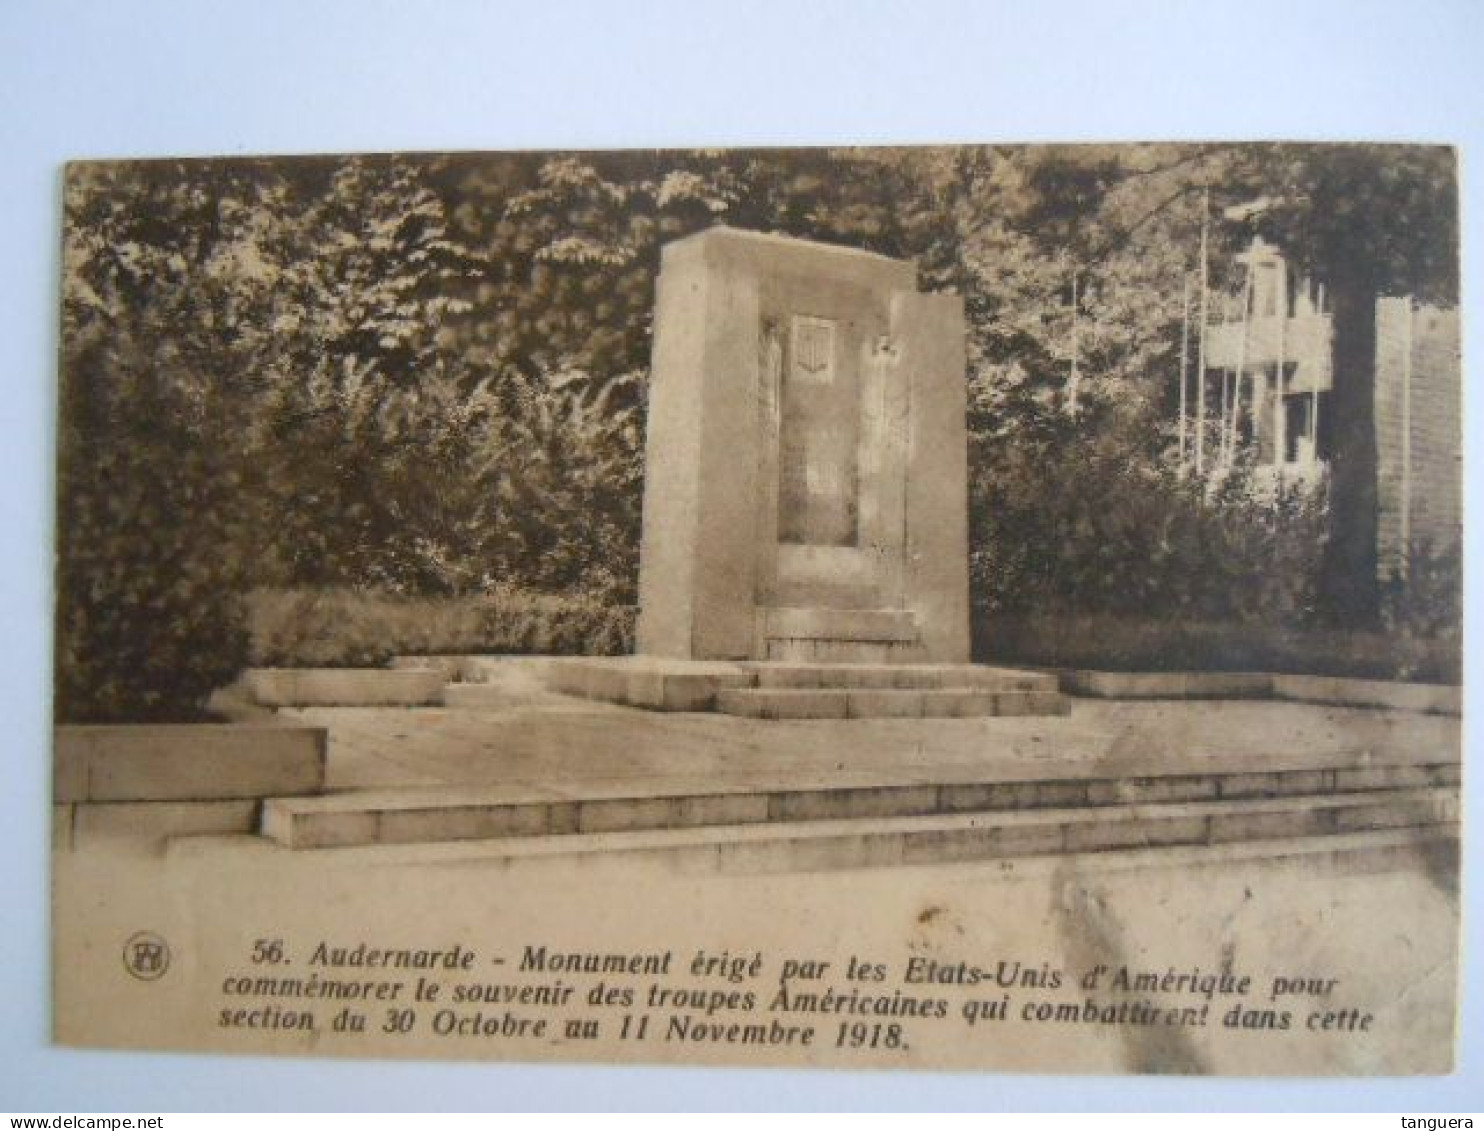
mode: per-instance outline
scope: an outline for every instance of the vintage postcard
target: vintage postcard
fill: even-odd
[[[61,308],[53,874],[54,1038],[70,1046],[340,1057],[1235,1075],[1441,1074],[1453,1065],[1459,936],[1461,404],[1456,155],[1435,145],[1147,144],[380,155],[75,163],[66,170]]]

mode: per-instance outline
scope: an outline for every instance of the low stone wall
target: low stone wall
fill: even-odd
[[[55,728],[53,768],[54,845],[67,850],[86,840],[123,838],[157,842],[171,836],[254,832],[262,799],[320,793],[325,783],[328,737],[325,728],[275,725],[192,724],[152,725],[68,725]]]
[[[1454,686],[1346,679],[1316,676],[1276,675],[1272,677],[1275,697],[1296,701],[1349,706],[1385,708],[1458,716],[1462,714],[1462,688]]]
[[[191,724],[75,725],[55,728],[53,800],[60,802],[219,800],[317,793],[323,788],[328,744],[325,728],[258,725]]]
[[[1267,698],[1273,694],[1273,677],[1264,673],[1191,672],[1122,672],[1074,670],[1062,673],[1061,688],[1067,694],[1114,699],[1222,698]]]
[[[1457,716],[1462,712],[1462,691],[1457,686],[1267,673],[1184,672],[1120,672],[1073,670],[1061,672],[1061,689],[1070,695],[1111,699],[1200,699],[1267,698],[1328,705],[1388,709]]]
[[[395,671],[435,671],[439,673],[445,684],[468,681],[472,674],[471,664],[475,657],[455,654],[446,655],[418,655],[396,656],[389,661],[389,666]]]
[[[386,669],[252,669],[243,674],[243,682],[254,701],[263,706],[276,707],[342,706],[422,706],[439,704],[446,679],[445,672],[436,667]]]

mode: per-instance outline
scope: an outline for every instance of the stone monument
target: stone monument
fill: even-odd
[[[960,297],[918,293],[915,265],[857,249],[718,227],[665,246],[659,278],[648,411],[637,656],[553,662],[548,679],[558,691],[660,710],[709,710],[760,718],[926,717],[1062,713],[1055,676],[969,664],[965,328]]]
[[[860,250],[718,227],[666,246],[659,278],[649,405],[638,638],[640,654],[678,658],[842,662],[966,662],[969,654],[964,324],[961,298],[917,292],[915,265]]]

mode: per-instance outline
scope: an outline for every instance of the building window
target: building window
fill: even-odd
[[[1309,462],[1312,458],[1312,443],[1310,439],[1311,399],[1308,394],[1284,395],[1284,462],[1290,463]]]
[[[1254,302],[1256,307],[1255,313],[1261,317],[1275,317],[1279,312],[1279,269],[1277,264],[1267,263],[1261,265],[1255,288]]]

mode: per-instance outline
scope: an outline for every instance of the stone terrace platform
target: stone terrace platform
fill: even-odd
[[[647,850],[750,844],[748,851],[837,866],[930,859],[976,859],[1130,847],[1333,837],[1386,829],[1455,836],[1461,724],[1449,716],[1276,701],[1069,701],[1069,715],[980,718],[761,720],[717,714],[642,711],[552,692],[544,660],[493,662],[483,683],[465,685],[440,708],[308,708],[283,714],[330,729],[327,796],[266,801],[260,830],[282,846],[310,849],[465,841],[574,852],[610,850],[637,836]]]
[[[280,717],[327,727],[331,736],[327,784],[331,791],[429,785],[506,785],[561,794],[600,783],[634,782],[744,789],[774,784],[868,784],[948,779],[1086,776],[1094,771],[1129,776],[1221,769],[1307,768],[1320,764],[1371,765],[1460,760],[1460,720],[1443,715],[1265,700],[1148,700],[1068,699],[1069,715],[970,719],[781,720],[760,725],[753,720],[711,714],[641,711],[549,691],[544,682],[547,659],[488,660],[485,682],[452,684],[445,690],[446,706],[425,708],[329,707],[280,711]]]

